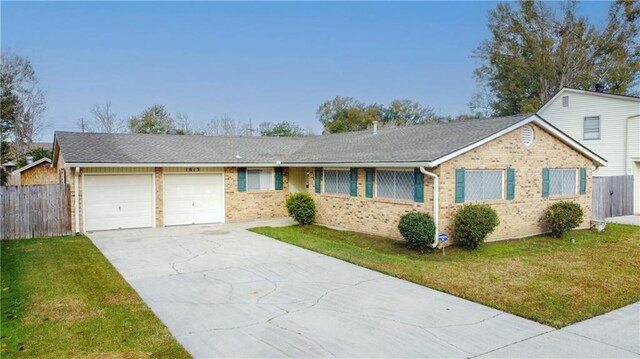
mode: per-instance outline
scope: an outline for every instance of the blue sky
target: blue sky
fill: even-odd
[[[479,62],[472,55],[473,49],[489,36],[486,26],[487,12],[495,7],[496,2],[272,3],[165,2],[1,2],[1,46],[31,59],[47,95],[46,130],[41,140],[51,140],[54,130],[77,130],[76,119],[88,116],[91,105],[110,101],[119,117],[126,118],[153,104],[164,104],[171,113],[186,112],[196,125],[203,124],[213,117],[228,114],[241,121],[264,122],[293,121],[318,133],[322,130],[314,114],[322,102],[338,95],[350,96],[369,103],[387,103],[394,99],[410,99],[432,107],[441,115],[456,115],[468,111],[467,104],[477,85],[472,75]],[[581,3],[581,11],[599,25],[605,24],[609,2]]]

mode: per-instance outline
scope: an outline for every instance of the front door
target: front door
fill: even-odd
[[[306,168],[290,167],[289,170],[289,191],[292,193],[303,192],[307,192],[307,179]]]

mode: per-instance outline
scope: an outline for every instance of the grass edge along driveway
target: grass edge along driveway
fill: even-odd
[[[605,313],[640,300],[640,227],[611,223],[603,233],[590,230],[569,231],[561,238],[538,236],[522,239],[488,243],[475,251],[449,246],[444,257],[440,251],[420,253],[407,249],[403,241],[348,231],[342,231],[319,226],[259,227],[250,230],[285,242],[400,278],[558,328]],[[577,240],[571,245],[570,238]]]
[[[2,357],[117,357],[130,358],[153,357],[182,358],[190,357],[183,347],[172,337],[168,330],[86,236],[68,236],[37,239],[1,241],[1,270],[2,278],[1,307]]]

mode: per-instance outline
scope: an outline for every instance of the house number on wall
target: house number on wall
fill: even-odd
[[[190,167],[185,169],[187,170],[185,171],[190,172],[199,172],[200,170],[200,168],[196,168]]]

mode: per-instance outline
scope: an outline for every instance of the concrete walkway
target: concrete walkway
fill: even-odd
[[[613,217],[607,218],[604,220],[608,223],[616,223],[632,225],[640,226],[640,215],[627,215],[625,216]]]
[[[199,358],[224,357],[470,357],[482,355],[493,357],[534,356],[551,356],[640,357],[637,342],[632,335],[609,337],[597,328],[618,327],[614,320],[602,319],[594,326],[577,324],[561,331],[481,305],[246,231],[247,227],[288,224],[286,219],[239,224],[207,225],[90,233],[90,238],[192,355]],[[638,321],[638,306],[620,314],[623,322],[636,311],[635,318],[625,327],[631,334]]]

